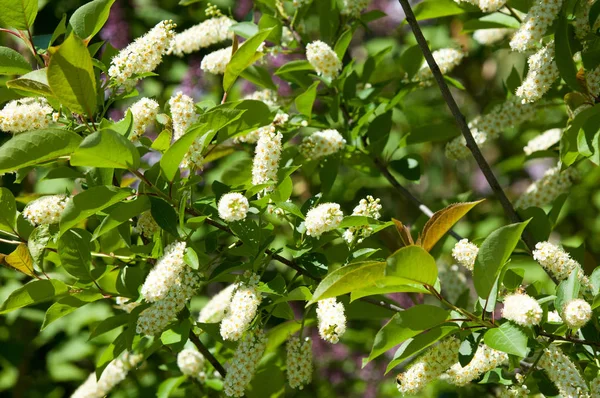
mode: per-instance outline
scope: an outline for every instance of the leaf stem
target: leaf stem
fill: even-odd
[[[218,361],[208,349],[201,341],[197,335],[190,329],[189,337],[193,344],[197,347],[200,352],[213,366],[219,373],[223,377],[225,377],[227,373],[225,369],[222,364]]]

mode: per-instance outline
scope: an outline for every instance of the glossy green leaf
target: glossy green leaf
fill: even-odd
[[[54,95],[48,84],[47,73],[47,68],[42,68],[28,73],[16,79],[5,82],[7,87],[17,91],[21,91],[26,93],[31,93],[48,97],[53,97]]]
[[[418,21],[422,20],[442,17],[446,16],[462,14],[466,11],[452,0],[425,0],[414,6],[414,13]]]
[[[433,286],[436,282],[438,273],[437,266],[433,257],[426,251],[422,247],[413,245],[404,247],[400,249],[388,257],[385,272],[385,279],[387,284],[394,284],[398,285],[411,284],[425,284]]]
[[[110,9],[115,0],[94,0],[78,8],[73,14],[69,20],[69,24],[72,28],[75,34],[85,41],[89,41],[94,36],[98,33],[107,20],[110,12]]]
[[[573,90],[578,91],[582,91],[582,87],[577,78],[577,68],[573,59],[573,56],[576,51],[572,48],[571,40],[574,36],[574,32],[571,28],[565,12],[562,12],[559,16],[554,37],[555,37],[555,60],[561,77],[569,86]]]
[[[556,293],[556,298],[554,302],[554,307],[562,318],[565,305],[570,301],[574,299],[578,298],[580,289],[580,284],[578,276],[578,271],[572,271],[567,279],[562,281],[557,288]]]
[[[317,88],[320,82],[315,82],[303,93],[296,97],[295,102],[296,107],[298,111],[302,114],[307,116],[307,117],[311,118],[313,105],[316,99],[317,93]]]
[[[50,280],[35,280],[13,291],[0,307],[0,314],[7,313],[16,309],[43,302],[51,300],[64,295],[68,293],[69,287],[58,279],[52,279]]]
[[[45,315],[41,330],[45,329],[48,325],[57,320],[92,302],[103,299],[104,297],[100,292],[84,292],[71,296],[67,296],[62,298],[50,306],[46,312]]]
[[[231,59],[226,68],[223,79],[223,90],[228,91],[243,71],[264,55],[263,53],[256,51],[259,47],[266,39],[270,35],[274,28],[268,28],[257,32],[256,34],[244,42],[232,56]]]
[[[19,53],[11,48],[5,47],[0,47],[0,75],[20,75],[25,74],[32,71],[32,68],[28,61]]]
[[[116,205],[112,211],[104,218],[102,222],[94,232],[93,236],[93,240],[122,224],[128,221],[132,218],[141,214],[150,208],[150,201],[147,196],[138,196],[130,201],[122,202]]]
[[[21,30],[28,30],[34,23],[38,10],[38,0],[2,0],[0,3],[0,27],[9,28],[13,28]]]
[[[71,156],[71,165],[76,166],[84,166],[104,168],[133,169],[137,169],[140,162],[140,158],[139,153],[133,144],[123,136],[111,130],[108,129],[95,132],[86,137],[81,143],[76,151]]]
[[[484,336],[484,341],[487,346],[506,353],[520,357],[526,357],[529,350],[527,346],[527,337],[520,327],[509,322],[506,322],[497,328],[493,328],[487,331]]]
[[[151,214],[154,219],[159,226],[164,230],[172,234],[173,236],[178,237],[179,235],[177,228],[178,222],[178,217],[177,213],[173,207],[169,203],[164,200],[160,198],[154,197],[149,197],[151,206]]]
[[[11,191],[4,187],[0,187],[0,230],[9,231],[14,231],[16,225],[17,215],[16,204],[14,196]]]

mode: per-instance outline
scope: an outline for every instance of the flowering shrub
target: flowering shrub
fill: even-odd
[[[600,325],[597,311],[600,295],[598,199],[600,60],[600,2],[589,0],[221,0],[215,5],[199,0],[174,2],[97,0],[85,3],[2,0],[0,10],[0,103],[0,392],[11,390],[15,396],[130,397],[160,396],[305,397],[460,396],[526,397],[531,396],[600,397]]]

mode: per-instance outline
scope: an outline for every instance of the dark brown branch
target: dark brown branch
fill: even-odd
[[[189,337],[192,342],[197,348],[202,355],[208,360],[219,373],[223,377],[225,377],[227,372],[221,364],[212,354],[208,349],[200,340],[198,336],[190,329]]]
[[[577,344],[587,345],[592,346],[598,348],[600,348],[600,342],[596,342],[592,341],[584,340],[568,336],[560,336],[542,332],[537,333],[541,336],[547,337],[553,340],[556,340],[569,342]]]
[[[405,13],[406,19],[412,30],[417,42],[423,53],[425,58],[440,89],[442,96],[449,108],[467,144],[467,148],[469,149],[491,188],[501,204],[506,215],[512,223],[517,223],[522,221],[504,192],[489,165],[485,159],[476,143],[469,127],[450,91],[427,43],[408,0],[398,0]],[[535,243],[526,230],[523,234],[523,239],[530,251],[534,251]]]

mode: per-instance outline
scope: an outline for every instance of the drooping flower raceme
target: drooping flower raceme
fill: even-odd
[[[510,46],[514,51],[524,52],[536,48],[549,27],[558,15],[562,6],[563,0],[536,0],[523,20],[522,24],[511,40]]]
[[[537,243],[533,252],[533,258],[547,271],[555,278],[560,281],[568,278],[572,272],[578,272],[578,278],[582,286],[587,288],[591,286],[589,279],[585,275],[581,266],[578,262],[571,258],[569,254],[559,247],[547,241]]]
[[[341,11],[342,14],[354,17],[359,17],[361,13],[369,4],[372,0],[343,0],[343,5]]]
[[[221,322],[220,332],[223,339],[236,341],[240,339],[244,333],[249,327],[256,314],[262,299],[261,294],[257,289],[256,285],[259,279],[255,274],[250,277],[248,282],[239,285],[232,296],[231,301],[224,318]]]
[[[22,214],[28,221],[34,225],[51,224],[59,223],[61,215],[64,211],[67,205],[71,201],[71,197],[64,195],[46,195],[48,196],[43,196],[27,204]]]
[[[600,396],[600,377],[596,377],[591,381],[590,386],[592,397],[596,397]]]
[[[576,364],[571,361],[568,356],[564,354],[560,348],[552,344],[550,347],[546,348],[537,365],[544,370],[549,378],[558,389],[561,397],[580,397],[589,392],[587,385],[580,373]]]
[[[229,307],[233,293],[238,288],[239,284],[231,284],[213,297],[209,301],[201,310],[199,315],[198,322],[205,323],[218,323],[224,318]]]
[[[151,124],[158,114],[159,108],[159,104],[154,100],[147,98],[142,98],[133,104],[129,109],[131,111],[133,118],[133,124],[132,131],[129,137],[130,141],[136,142],[144,133],[147,127]]]
[[[243,220],[246,216],[249,208],[249,204],[247,198],[238,192],[231,192],[223,195],[220,199],[218,205],[218,209],[219,217],[228,222]]]
[[[282,140],[283,136],[273,128],[262,132],[258,140],[255,150],[255,156],[253,161],[252,178],[252,185],[259,185],[272,181],[277,182],[277,172],[279,168],[279,164],[282,148]]]
[[[528,58],[529,71],[521,86],[516,90],[516,95],[521,98],[523,103],[531,103],[539,100],[545,94],[549,91],[552,85],[559,77],[559,72],[555,60],[555,54],[554,41],[552,41],[543,48]]]
[[[306,50],[307,61],[310,63],[319,75],[329,78],[334,79],[338,76],[342,68],[342,64],[337,55],[331,48],[329,45],[319,40],[316,40],[307,45]]]
[[[600,96],[600,65],[594,69],[586,72],[586,80],[588,91],[594,98]]]
[[[543,311],[537,300],[526,294],[517,293],[506,296],[504,300],[504,307],[502,313],[503,317],[516,323],[522,326],[529,326],[538,325],[542,319]]]
[[[479,249],[476,245],[472,243],[467,239],[462,239],[456,243],[452,250],[452,256],[459,264],[472,271],[474,267],[475,262]]]
[[[313,366],[312,363],[312,341],[308,336],[301,343],[299,338],[295,336],[289,338],[286,346],[287,358],[286,356],[287,376],[288,382],[291,388],[297,388],[302,390],[304,386],[310,383],[312,379]]]
[[[462,51],[452,48],[444,48],[433,52],[432,54],[442,74],[446,74],[452,71],[456,66],[460,64],[465,55]],[[427,84],[431,84],[430,80],[434,77],[426,61],[425,60],[421,68],[417,73],[416,80]]]
[[[149,239],[150,239],[154,236],[156,232],[160,231],[160,228],[152,216],[150,211],[146,211],[141,214],[138,218],[136,227],[140,234]]]
[[[244,135],[237,136],[233,138],[234,143],[256,143],[262,135],[268,133],[275,134],[277,127],[283,126],[287,123],[289,119],[288,113],[278,112],[274,118],[272,123],[266,126],[261,127],[248,133]]]
[[[226,395],[232,397],[242,397],[247,387],[250,383],[255,373],[258,364],[262,357],[266,347],[266,341],[263,331],[259,330],[253,333],[247,333],[240,342],[231,361],[227,370],[227,374],[224,380],[223,389]]]
[[[550,129],[530,140],[524,148],[525,155],[530,155],[535,152],[547,150],[560,141],[562,133],[562,128],[556,128],[554,129]]]
[[[256,91],[244,97],[245,100],[255,100],[264,102],[267,106],[273,107],[277,106],[278,97],[276,92],[268,89]]]
[[[229,47],[217,50],[205,56],[202,60],[201,65],[201,69],[205,72],[212,73],[210,74],[220,75],[224,74],[228,63],[230,62],[232,55],[232,48],[230,45]]]
[[[182,137],[194,121],[196,118],[194,99],[186,95],[180,91],[170,98],[169,103],[171,111],[173,130],[173,139],[175,141]]]
[[[324,233],[336,229],[341,223],[343,219],[343,214],[340,209],[340,205],[335,203],[323,203],[309,210],[306,216],[305,223],[307,235],[319,238]]]
[[[499,28],[494,29],[482,29],[476,30],[473,34],[473,39],[480,44],[485,45],[491,45],[501,41],[502,40],[513,32],[513,29]]]
[[[372,218],[378,220],[381,216],[380,211],[382,208],[379,198],[375,199],[369,194],[365,199],[361,199],[359,203],[353,210],[352,216],[363,216]],[[363,226],[354,226],[349,228],[344,232],[343,237],[346,242],[350,245],[356,238],[358,243],[361,243],[364,239],[372,234],[373,229],[368,224]]]
[[[508,355],[504,352],[493,349],[484,344],[478,347],[476,353],[468,364],[463,368],[460,363],[455,363],[446,373],[446,377],[444,379],[450,383],[459,386],[463,386],[474,380],[484,373],[489,371],[507,362],[508,360]]]
[[[563,318],[567,326],[572,329],[578,329],[582,327],[590,321],[592,315],[592,311],[591,307],[589,303],[582,299],[573,299],[566,303],[563,310]]]
[[[187,266],[184,261],[184,257],[186,246],[186,242],[175,242],[166,247],[163,255],[157,262],[148,275],[141,289],[141,293],[147,302],[154,302],[165,298],[167,294],[173,285],[179,282],[182,273]]]
[[[220,16],[208,19],[176,35],[168,52],[178,56],[182,56],[219,43],[231,38],[232,34],[228,29],[237,22],[226,16]]]
[[[448,370],[452,365],[458,361],[458,352],[461,342],[456,338],[452,336],[443,340],[438,344],[430,349],[418,359],[414,361],[406,371],[398,375],[396,380],[398,389],[402,394],[415,395],[419,393],[425,386]]]
[[[516,202],[516,207],[524,209],[535,206],[541,207],[551,203],[559,196],[563,194],[568,193],[574,181],[578,180],[579,172],[574,168],[569,168],[560,172],[560,165],[546,171],[543,177],[532,184],[528,188]]]
[[[441,288],[445,298],[451,303],[455,303],[464,292],[464,291],[468,289],[467,280],[466,276],[462,273],[457,265],[452,265],[452,266],[439,269],[438,274]]]
[[[199,352],[194,349],[184,349],[178,353],[177,358],[177,365],[180,370],[184,375],[196,378],[202,381],[205,377],[205,373],[203,372],[205,360],[204,356]]]
[[[576,35],[578,39],[583,40],[586,36],[590,34],[590,21],[589,19],[591,8],[595,0],[583,0],[578,3],[575,14],[576,17],[574,26]],[[593,25],[592,30],[595,33],[599,27],[600,29],[600,20],[598,17]],[[588,43],[583,42],[584,48],[585,49]]]
[[[176,25],[171,20],[166,20],[160,22],[146,34],[138,38],[132,43],[122,50],[112,59],[110,67],[108,71],[109,76],[121,85],[127,83],[137,80],[135,75],[151,72],[160,64],[163,56],[170,47],[173,38],[175,34],[173,30]]]
[[[300,146],[300,153],[308,159],[318,159],[335,153],[341,150],[345,146],[346,141],[338,131],[334,129],[328,129],[330,130],[318,131],[303,139],[302,143]]]
[[[110,362],[103,372],[100,378],[97,380],[95,371],[91,373],[86,380],[71,396],[71,398],[102,398],[109,394],[111,390],[124,380],[131,369],[135,368],[144,357],[140,354],[134,354],[126,353]]]
[[[335,298],[328,298],[323,300],[319,300],[317,304],[317,313],[319,333],[322,339],[331,343],[336,344],[341,336],[346,332],[346,318],[344,312],[344,307],[341,302],[337,302]]]
[[[48,116],[53,112],[53,108],[48,103],[43,96],[38,98],[25,98],[9,101],[0,112],[0,130],[9,133],[18,133],[26,131],[40,129],[48,127],[50,120]]]

